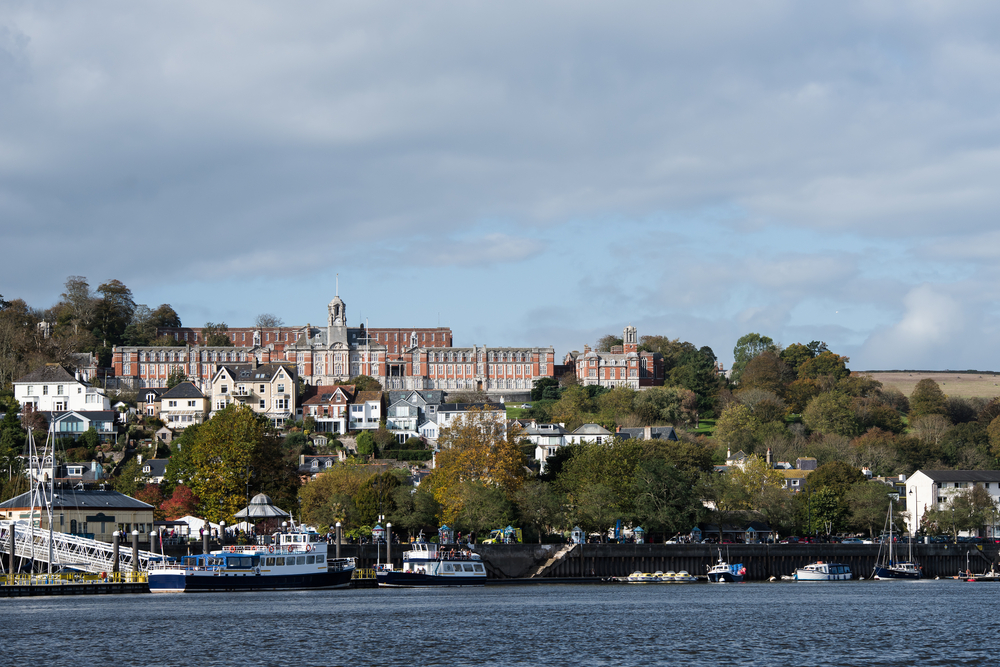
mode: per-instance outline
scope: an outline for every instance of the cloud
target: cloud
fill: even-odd
[[[915,364],[922,367],[933,368],[942,367],[935,360],[964,358],[964,349],[958,355],[955,348],[964,346],[964,334],[968,319],[960,302],[945,292],[930,285],[922,285],[911,290],[903,300],[903,312],[901,317],[893,326],[874,332],[859,353],[867,367],[873,363],[881,364],[880,368],[913,368]]]

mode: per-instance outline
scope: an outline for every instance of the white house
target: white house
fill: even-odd
[[[918,470],[906,480],[906,492],[905,501],[908,512],[907,527],[909,534],[914,535],[925,513],[932,509],[947,509],[952,498],[956,495],[974,486],[979,486],[985,489],[995,503],[1000,502],[1000,471],[922,470]]]
[[[544,472],[546,460],[557,452],[559,448],[565,445],[567,432],[564,423],[550,424],[531,422],[522,428],[521,437],[535,445],[534,458],[542,464],[540,470]]]
[[[451,403],[439,405],[437,412],[437,423],[440,428],[448,427],[452,425],[456,419],[472,410],[479,410],[483,416],[496,418],[506,423],[506,409],[504,404],[482,403],[465,403],[463,404]]]
[[[351,430],[377,430],[384,415],[384,394],[379,391],[360,391],[356,395],[351,406],[349,425]]]
[[[91,412],[112,410],[111,404],[103,389],[93,387],[77,375],[71,374],[59,364],[46,364],[45,366],[25,376],[14,382],[14,396],[24,410],[29,408],[39,412],[87,411]]]
[[[593,423],[589,423],[583,425],[566,435],[566,444],[580,444],[586,442],[590,442],[599,444],[611,442],[613,435],[610,431],[599,425]]]

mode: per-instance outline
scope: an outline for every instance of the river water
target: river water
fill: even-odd
[[[413,665],[800,665],[807,666],[1000,665],[1000,584],[935,581],[649,585],[530,585],[426,590],[376,589],[277,593],[221,593],[0,599],[0,623],[5,641],[0,665],[169,665],[188,666]]]

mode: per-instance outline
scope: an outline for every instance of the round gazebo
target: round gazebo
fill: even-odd
[[[235,514],[235,519],[242,519],[255,525],[259,522],[264,521],[290,518],[290,514],[274,505],[272,500],[265,493],[260,493],[252,498],[249,505]]]

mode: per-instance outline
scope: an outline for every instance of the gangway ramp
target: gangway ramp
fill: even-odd
[[[114,562],[114,546],[108,543],[64,533],[52,532],[52,565],[92,573],[120,571],[127,572],[133,570],[133,553],[130,545],[122,544],[119,548],[117,569]],[[13,533],[16,564],[31,559],[36,563],[49,563],[49,531],[35,528],[33,532],[28,522],[18,521],[0,521],[0,550],[4,553],[3,564],[5,569],[9,561],[11,538]],[[160,560],[159,554],[139,550],[138,555],[138,571],[148,571],[150,560]]]

